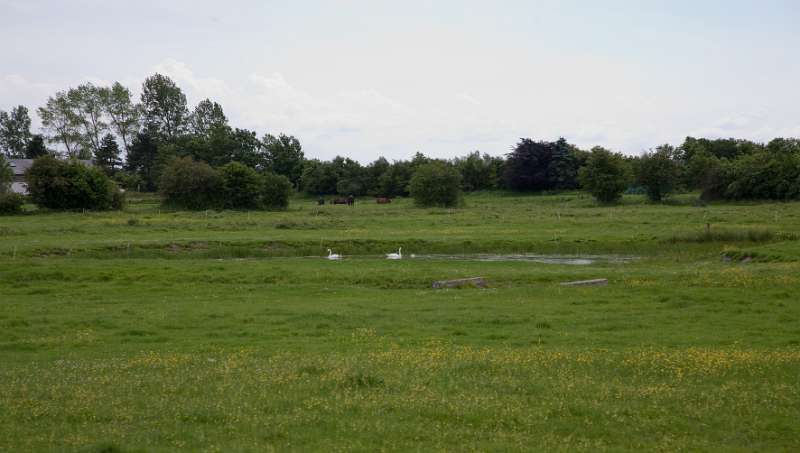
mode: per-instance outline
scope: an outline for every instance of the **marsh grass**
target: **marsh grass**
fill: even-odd
[[[711,242],[726,243],[748,242],[755,243],[759,243],[779,241],[796,241],[800,237],[797,233],[791,232],[778,232],[765,228],[744,228],[740,229],[720,228],[707,228],[699,231],[676,234],[668,238],[667,242],[675,244],[684,243],[707,243]]]

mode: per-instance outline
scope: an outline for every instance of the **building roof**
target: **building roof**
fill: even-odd
[[[30,168],[34,161],[34,159],[9,159],[9,164],[13,171],[15,176],[23,176],[28,169]],[[78,161],[87,166],[93,166],[93,162],[90,160],[80,160]]]
[[[15,176],[25,175],[24,174],[31,166],[33,162],[33,159],[9,159],[9,164],[13,171]]]

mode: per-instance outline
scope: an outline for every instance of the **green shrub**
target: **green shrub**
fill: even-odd
[[[222,178],[224,202],[225,208],[238,209],[252,209],[259,208],[262,195],[263,185],[263,180],[255,170],[238,162],[231,162],[221,167],[219,171]]]
[[[453,166],[441,161],[434,161],[421,165],[417,169],[409,184],[409,191],[417,206],[437,206],[450,207],[460,205],[462,201],[461,182],[461,175]]]
[[[163,170],[159,183],[159,188],[165,205],[180,208],[195,210],[218,208],[222,206],[222,198],[223,180],[219,173],[205,162],[194,161],[191,157],[174,158]]]
[[[787,200],[800,198],[800,153],[788,152],[780,150],[775,152],[764,151],[744,156],[737,159],[730,165],[730,177],[731,181],[726,188],[725,197],[731,199],[766,199]]]
[[[675,158],[675,149],[669,145],[663,145],[657,148],[655,152],[644,153],[638,161],[636,169],[637,182],[646,189],[648,198],[652,201],[660,201],[675,189],[676,184],[678,181],[678,166]]]
[[[22,207],[25,201],[24,196],[16,193],[10,192],[6,192],[4,193],[0,193],[0,215],[6,215],[17,214],[22,212]]]
[[[288,178],[282,175],[278,175],[273,173],[265,173],[262,177],[262,186],[261,203],[264,209],[277,210],[288,208],[289,203],[289,198],[291,194],[292,185]]]
[[[138,191],[145,188],[145,184],[140,176],[134,173],[125,171],[117,171],[113,176],[113,178],[118,184],[120,186],[126,190],[131,191]]]
[[[623,156],[609,151],[601,147],[594,147],[585,164],[579,171],[579,180],[582,186],[599,201],[605,203],[610,203],[618,201],[627,187],[629,180],[629,173],[628,166]]]
[[[4,193],[9,191],[12,183],[13,183],[13,171],[4,156],[0,153],[0,193]]]
[[[63,161],[50,156],[45,156],[35,160],[25,176],[29,194],[33,202],[40,206],[52,209],[84,209],[101,210],[120,209],[124,202],[124,196],[114,182],[100,169],[87,166],[78,161]]]

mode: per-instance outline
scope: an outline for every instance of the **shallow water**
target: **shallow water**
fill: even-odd
[[[553,255],[531,254],[403,254],[402,261],[418,260],[425,261],[473,261],[496,262],[527,262],[544,264],[571,265],[581,266],[602,263],[625,263],[634,260],[636,257],[615,255]],[[386,259],[381,255],[345,255],[343,259],[351,260],[356,259]]]
[[[508,254],[504,255],[496,254],[472,254],[450,255],[441,255],[433,254],[431,255],[416,255],[412,258],[410,255],[408,259],[431,260],[482,261],[492,262],[497,261],[505,262],[509,261],[526,262],[531,262],[545,264],[574,265],[589,265],[597,263],[621,263],[631,261],[634,257],[611,255],[551,255],[529,254]]]

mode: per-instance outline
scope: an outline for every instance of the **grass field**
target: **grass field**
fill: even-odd
[[[467,196],[465,209],[421,209],[402,199],[390,205],[317,206],[313,200],[296,199],[288,212],[163,212],[151,197],[133,195],[127,211],[107,213],[33,213],[0,219],[0,451],[375,451],[379,450],[720,451],[799,451],[800,439],[800,203],[720,204],[697,206],[689,194],[659,206],[628,196],[620,206],[600,207],[583,194],[528,196],[488,193]],[[589,265],[461,259],[465,254],[524,254],[599,256]],[[430,290],[433,280],[486,276],[489,289]],[[562,281],[608,277],[607,287],[562,288]],[[381,255],[402,246],[407,259],[387,262]],[[347,256],[340,263],[321,259],[328,247]]]

